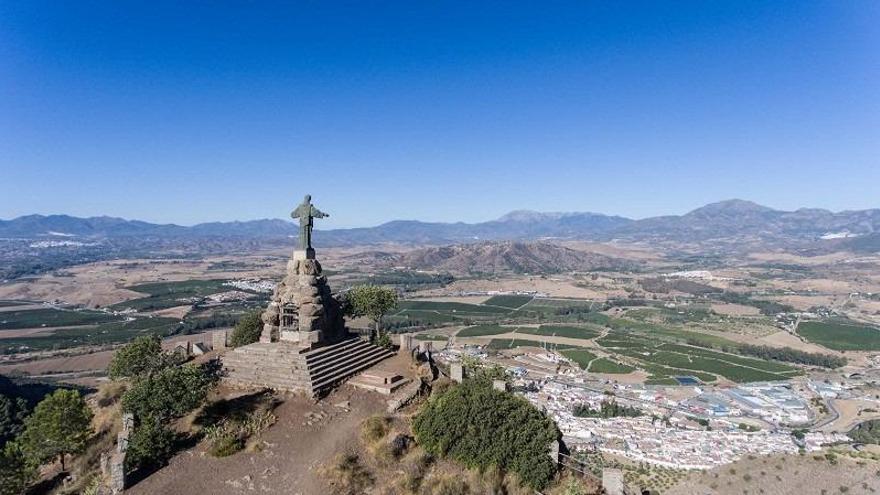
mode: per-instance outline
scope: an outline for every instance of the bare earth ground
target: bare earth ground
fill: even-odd
[[[225,458],[214,458],[207,455],[202,444],[176,455],[170,464],[129,489],[125,493],[146,495],[161,494],[169,495],[273,493],[309,495],[331,493],[318,473],[320,467],[330,462],[336,454],[348,451],[357,444],[360,423],[371,415],[384,412],[386,404],[383,396],[374,393],[357,391],[348,386],[344,386],[317,404],[302,396],[289,396],[275,411],[278,422],[262,434],[264,450],[256,452],[241,452]],[[327,416],[317,424],[307,425],[305,416],[310,413],[321,412]],[[350,410],[333,405],[349,400]]]
[[[780,331],[760,338],[758,343],[772,346],[783,347],[790,347],[799,350],[809,352],[842,355],[841,353],[810,343],[804,342],[788,332],[784,331]]]
[[[839,455],[837,464],[833,465],[823,458],[816,460],[811,453],[803,456],[796,455],[748,458],[701,473],[693,473],[689,478],[664,493],[668,495],[735,495],[764,493],[776,495],[865,494],[880,490],[880,477],[876,474],[880,464],[875,461],[866,461],[864,466],[858,465],[856,460]]]
[[[846,432],[850,430],[859,423],[880,417],[880,412],[871,412],[869,410],[880,411],[880,401],[876,400],[848,399],[834,399],[830,402],[840,415],[837,420],[824,426],[822,430],[829,432]],[[870,412],[863,412],[866,408]]]

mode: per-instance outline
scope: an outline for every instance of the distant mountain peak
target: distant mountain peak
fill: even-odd
[[[551,221],[558,220],[563,218],[580,216],[584,217],[607,216],[590,212],[543,212],[532,210],[514,210],[498,218],[496,221],[501,222],[516,222]]]
[[[705,205],[690,212],[686,215],[699,215],[725,213],[764,213],[777,211],[773,209],[756,203],[751,201],[739,199],[730,199]]]

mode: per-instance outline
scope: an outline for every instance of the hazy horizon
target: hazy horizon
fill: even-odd
[[[307,192],[332,216],[319,222],[322,229],[376,225],[392,219],[472,223],[494,219],[512,210],[587,211],[637,218],[682,213],[725,198],[742,198],[785,211],[812,206],[836,211],[874,208],[880,175],[880,5],[875,1],[776,3],[758,2],[614,3],[557,2],[551,8],[509,4],[339,4],[217,5],[201,11],[169,2],[97,4],[32,2],[0,4],[0,218],[57,213],[86,217],[103,215],[183,225],[214,221],[284,218]]]

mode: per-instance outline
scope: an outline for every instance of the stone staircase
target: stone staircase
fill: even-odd
[[[394,353],[355,337],[346,339],[335,344],[304,351],[294,343],[281,342],[252,344],[235,349],[224,354],[221,358],[225,372],[225,380],[234,385],[253,387],[266,387],[278,390],[302,392],[316,396],[357,373],[389,357]]]

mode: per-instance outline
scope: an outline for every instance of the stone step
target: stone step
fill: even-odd
[[[344,355],[348,352],[370,345],[368,342],[356,338],[354,339],[350,339],[341,343],[334,345],[332,349],[326,350],[322,352],[313,354],[306,356],[306,362],[311,366],[319,365],[324,362],[334,359],[340,355]]]
[[[336,372],[317,379],[313,378],[312,383],[312,392],[317,393],[326,388],[344,380],[352,376],[358,372],[392,356],[393,353],[384,349],[378,348],[382,352],[368,354],[361,357],[348,363],[346,367],[336,370]]]
[[[318,369],[310,368],[310,376],[313,382],[322,378],[330,374],[335,374],[339,369],[344,369],[350,364],[364,358],[381,353],[386,350],[375,346],[369,345],[369,346],[358,350],[357,352],[348,353],[342,356],[338,359]]]
[[[328,352],[332,352],[334,350],[349,344],[355,341],[360,340],[358,337],[351,337],[344,339],[339,342],[314,349],[302,353],[307,359],[316,357]]]
[[[355,356],[365,351],[366,351],[376,347],[366,342],[362,342],[347,348],[340,349],[332,354],[324,356],[321,361],[315,362],[314,363],[310,362],[308,366],[309,370],[314,374],[315,372],[330,368],[342,361],[344,361],[350,357]]]

